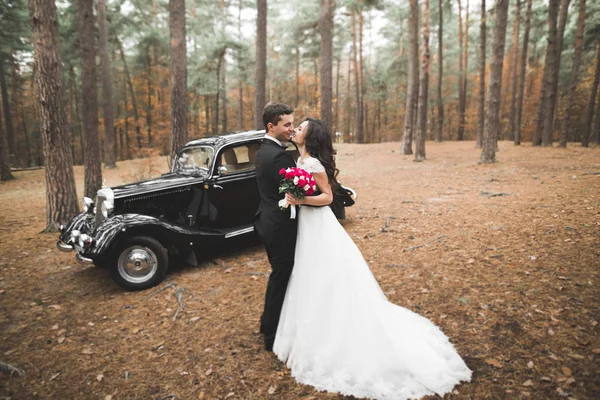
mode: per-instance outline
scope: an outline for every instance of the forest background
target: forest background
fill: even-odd
[[[0,77],[2,113],[0,117],[0,172],[3,180],[12,178],[11,169],[48,165],[48,154],[54,154],[56,165],[85,164],[85,193],[93,198],[102,181],[101,161],[109,169],[119,160],[174,153],[186,139],[261,128],[260,113],[266,101],[281,101],[294,106],[299,120],[310,115],[325,119],[337,141],[360,143],[399,141],[403,155],[415,153],[415,161],[425,160],[425,140],[476,140],[475,146],[482,147],[481,162],[494,162],[497,140],[530,141],[535,145],[600,142],[600,92],[600,4],[583,0],[499,0],[490,4],[461,0],[416,1],[324,0],[319,1],[176,0],[76,1],[26,0],[0,0]],[[39,88],[49,79],[56,79],[60,107],[46,114]],[[58,36],[48,47],[36,46],[36,26],[57,20]],[[46,139],[46,158],[44,135],[56,123],[68,146],[68,157],[62,157],[55,142]],[[49,58],[49,46],[60,57],[60,71],[47,74],[40,60]],[[72,206],[48,219],[50,231],[57,221],[75,212]],[[46,178],[52,192],[59,192],[57,180],[57,176]]]

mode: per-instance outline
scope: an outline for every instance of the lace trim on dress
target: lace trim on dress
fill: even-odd
[[[298,162],[298,167],[302,168],[308,172],[313,173],[318,173],[325,172],[325,168],[324,167],[319,160],[313,157],[309,157],[305,159],[299,159]]]

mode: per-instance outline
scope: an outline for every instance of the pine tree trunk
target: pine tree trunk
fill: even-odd
[[[266,103],[266,92],[265,88],[266,84],[266,49],[267,7],[267,0],[257,0],[257,23],[256,46],[256,64],[255,87],[254,121],[254,129],[265,129],[262,119],[262,115],[263,109]]]
[[[359,86],[360,93],[359,94],[359,102],[358,113],[360,124],[355,132],[357,133],[356,140],[357,143],[365,143],[365,115],[364,94],[365,90],[364,79],[363,50],[363,9],[361,5],[358,10],[359,21],[358,38],[358,56]]]
[[[221,80],[222,78],[221,86],[223,91],[222,102],[222,111],[223,109],[222,118],[222,132],[224,133],[228,132],[228,128],[227,123],[228,125],[227,114],[227,87],[226,80],[227,68],[226,66],[227,60],[224,52],[223,60],[221,68]]]
[[[502,83],[502,78],[505,44],[507,23],[508,5],[508,0],[496,0],[496,19],[493,33],[492,52],[492,61],[488,91],[488,103],[480,163],[494,163],[498,136],[499,136],[500,126],[499,114],[500,108],[500,98]]]
[[[171,56],[171,146],[170,152],[172,161],[179,150],[188,141],[188,118],[187,73],[186,34],[185,0],[170,0],[169,5]]]
[[[511,91],[510,108],[509,121],[510,125],[509,134],[509,140],[514,140],[516,127],[516,103],[518,83],[518,74],[517,74],[519,62],[519,40],[520,24],[521,4],[520,0],[515,0],[516,4],[515,13],[515,19],[513,27],[513,38],[512,65],[513,63],[511,82]]]
[[[127,81],[126,76],[123,82],[123,87],[124,109],[124,122],[125,138],[125,142],[121,149],[121,156],[124,160],[130,158],[129,147],[129,117],[127,89]]]
[[[414,134],[416,128],[415,123],[415,117],[418,104],[419,73],[418,28],[419,17],[418,4],[418,0],[410,0],[410,16],[408,24],[409,36],[409,42],[408,57],[409,61],[408,66],[406,105],[405,110],[404,128],[401,152],[406,155],[413,154],[412,147],[412,142]]]
[[[469,0],[466,1],[465,19],[464,42],[464,59],[463,64],[464,68],[463,79],[463,98],[462,111],[463,119],[462,126],[464,131],[465,127],[465,117],[467,101],[468,71],[468,53],[469,31]]]
[[[597,91],[600,80],[600,39],[596,41],[596,62],[594,78],[589,99],[584,127],[582,131],[582,147],[588,147],[591,134],[592,122],[594,112],[594,108],[596,96]]]
[[[32,28],[32,41],[34,49],[34,66],[39,98],[40,129],[42,137],[45,169],[46,193],[46,232],[56,232],[61,223],[67,223],[78,211],[78,206],[72,162],[72,158],[69,146],[67,122],[62,80],[62,64],[60,50],[57,10],[53,0],[30,0],[29,5]]]
[[[420,162],[426,160],[425,143],[427,132],[428,91],[430,53],[429,52],[429,0],[423,0],[422,32],[421,55],[421,65],[419,91],[418,116],[418,124],[415,137],[415,156],[414,161]]]
[[[124,68],[126,79],[127,85],[129,89],[132,102],[132,106],[134,115],[134,119],[136,131],[136,137],[138,149],[142,147],[142,141],[141,130],[139,122],[139,117],[137,105],[131,77],[126,60],[123,49],[121,41],[117,40],[118,45],[121,58]]]
[[[570,0],[561,0],[560,11],[558,22],[558,28],[556,34],[555,57],[555,64],[550,75],[551,79],[551,90],[549,94],[549,99],[546,105],[546,109],[542,142],[542,146],[552,146],[554,126],[554,117],[558,93],[558,83],[563,40],[564,32],[566,24],[568,9],[570,4]]]
[[[8,146],[8,151],[10,155],[14,155],[16,151],[16,146],[14,136],[10,106],[10,100],[8,94],[7,84],[5,78],[4,61],[4,57],[0,52],[0,86],[1,92],[5,126],[6,128],[6,135]]]
[[[592,141],[597,144],[600,144],[600,100],[596,103],[595,120],[593,132],[591,138]]]
[[[299,104],[300,88],[300,76],[299,72],[300,58],[299,47],[296,46],[295,49],[295,101],[294,103],[296,108],[297,108]]]
[[[532,5],[532,0],[527,0],[527,5],[524,36],[520,60],[520,79],[519,81],[517,98],[515,108],[515,122],[514,145],[520,145],[522,140],[521,133],[521,126],[524,97],[524,92],[526,77],[526,73],[528,53],[529,39],[531,23]]]
[[[84,131],[83,136],[83,146],[85,178],[85,187],[84,192],[85,196],[95,199],[96,193],[102,186],[102,177],[98,129],[98,101],[95,56],[95,19],[93,13],[93,0],[79,0],[79,40],[82,68],[81,72],[82,86],[82,107]]]
[[[548,103],[551,99],[552,83],[552,75],[554,71],[556,60],[556,44],[557,22],[560,0],[549,0],[548,19],[548,27],[549,25],[547,40],[548,43],[546,51],[543,73],[542,85],[540,95],[540,101],[538,104],[537,116],[533,138],[533,145],[538,146],[542,144],[542,136],[544,132],[544,127],[548,111]]]
[[[222,64],[224,60],[225,52],[226,51],[222,51],[219,56],[216,71],[217,93],[216,91],[215,105],[216,109],[214,113],[213,135],[219,135],[219,122],[220,110],[221,88],[221,80]]]
[[[209,95],[204,95],[205,116],[205,136],[208,136],[210,133],[210,110],[209,99]]]
[[[462,9],[461,0],[458,0],[458,30],[459,52],[458,59],[459,57],[458,68],[459,75],[458,78],[458,117],[457,140],[462,141],[464,137],[464,127],[465,119],[463,107],[465,94],[464,93],[464,86],[463,82],[464,78],[464,68],[463,64],[464,60],[463,53],[464,55],[463,49],[464,41],[463,36],[463,32]]]
[[[444,118],[444,112],[442,96],[442,88],[443,66],[443,17],[442,0],[438,0],[438,69],[437,92],[438,121],[436,135],[436,142],[442,142]]]
[[[480,38],[480,48],[479,71],[479,87],[478,127],[476,141],[476,147],[481,149],[482,145],[485,123],[485,85],[486,63],[486,21],[487,17],[486,10],[486,4],[485,0],[482,0],[481,7]]]
[[[152,114],[153,110],[152,99],[152,93],[153,89],[152,80],[152,63],[150,51],[150,43],[146,48],[146,65],[147,69],[146,73],[147,93],[146,123],[147,131],[147,147],[152,147]]]
[[[571,121],[571,116],[581,64],[585,20],[586,0],[579,0],[579,9],[575,47],[571,72],[571,76],[566,107],[565,110],[561,128],[559,144],[560,147],[566,148],[568,139],[570,136],[571,129],[570,125]]]
[[[333,104],[333,68],[332,64],[333,60],[332,56],[333,44],[333,18],[335,1],[329,0],[320,0],[320,7],[319,30],[321,38],[320,55],[320,118],[327,127],[333,136],[332,128],[333,118],[332,114]]]
[[[356,10],[352,8],[351,15],[351,30],[353,54],[352,59],[354,74],[355,113],[354,118],[355,121],[354,126],[354,137],[355,143],[362,143],[364,138],[363,133],[363,116],[361,104],[361,83],[358,58],[358,49],[356,23]]]
[[[10,167],[7,143],[3,127],[3,122],[0,113],[0,181],[4,181],[14,179],[14,177],[11,172]]]
[[[351,46],[347,72],[346,93],[345,99],[344,128],[344,138],[347,138],[347,136],[351,130],[351,126],[352,120],[351,116],[352,114],[351,91],[352,71],[352,61],[355,47]]]
[[[98,12],[99,40],[99,48],[101,64],[103,109],[104,127],[104,156],[105,168],[116,168],[116,155],[114,125],[114,116],[112,94],[112,85],[110,73],[110,64],[108,54],[108,31],[106,15],[106,0],[98,0],[97,6]]]
[[[336,81],[334,109],[335,114],[332,132],[334,142],[336,138],[335,134],[339,131],[339,99],[340,71],[340,65],[341,61],[340,58],[337,58],[336,69]]]

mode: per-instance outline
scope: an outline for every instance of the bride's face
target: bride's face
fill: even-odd
[[[305,121],[297,127],[294,132],[294,137],[293,135],[292,141],[298,145],[303,145],[305,144],[305,140],[306,134],[308,127],[308,121]]]

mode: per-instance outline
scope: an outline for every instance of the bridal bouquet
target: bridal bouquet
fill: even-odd
[[[316,187],[316,183],[312,175],[303,169],[294,167],[294,168],[281,169],[278,173],[282,176],[279,188],[279,193],[291,193],[296,199],[302,199],[307,195],[309,196],[315,193]],[[280,200],[278,204],[282,210],[291,205],[284,199]],[[292,205],[290,218],[294,219],[296,215],[295,206]]]

